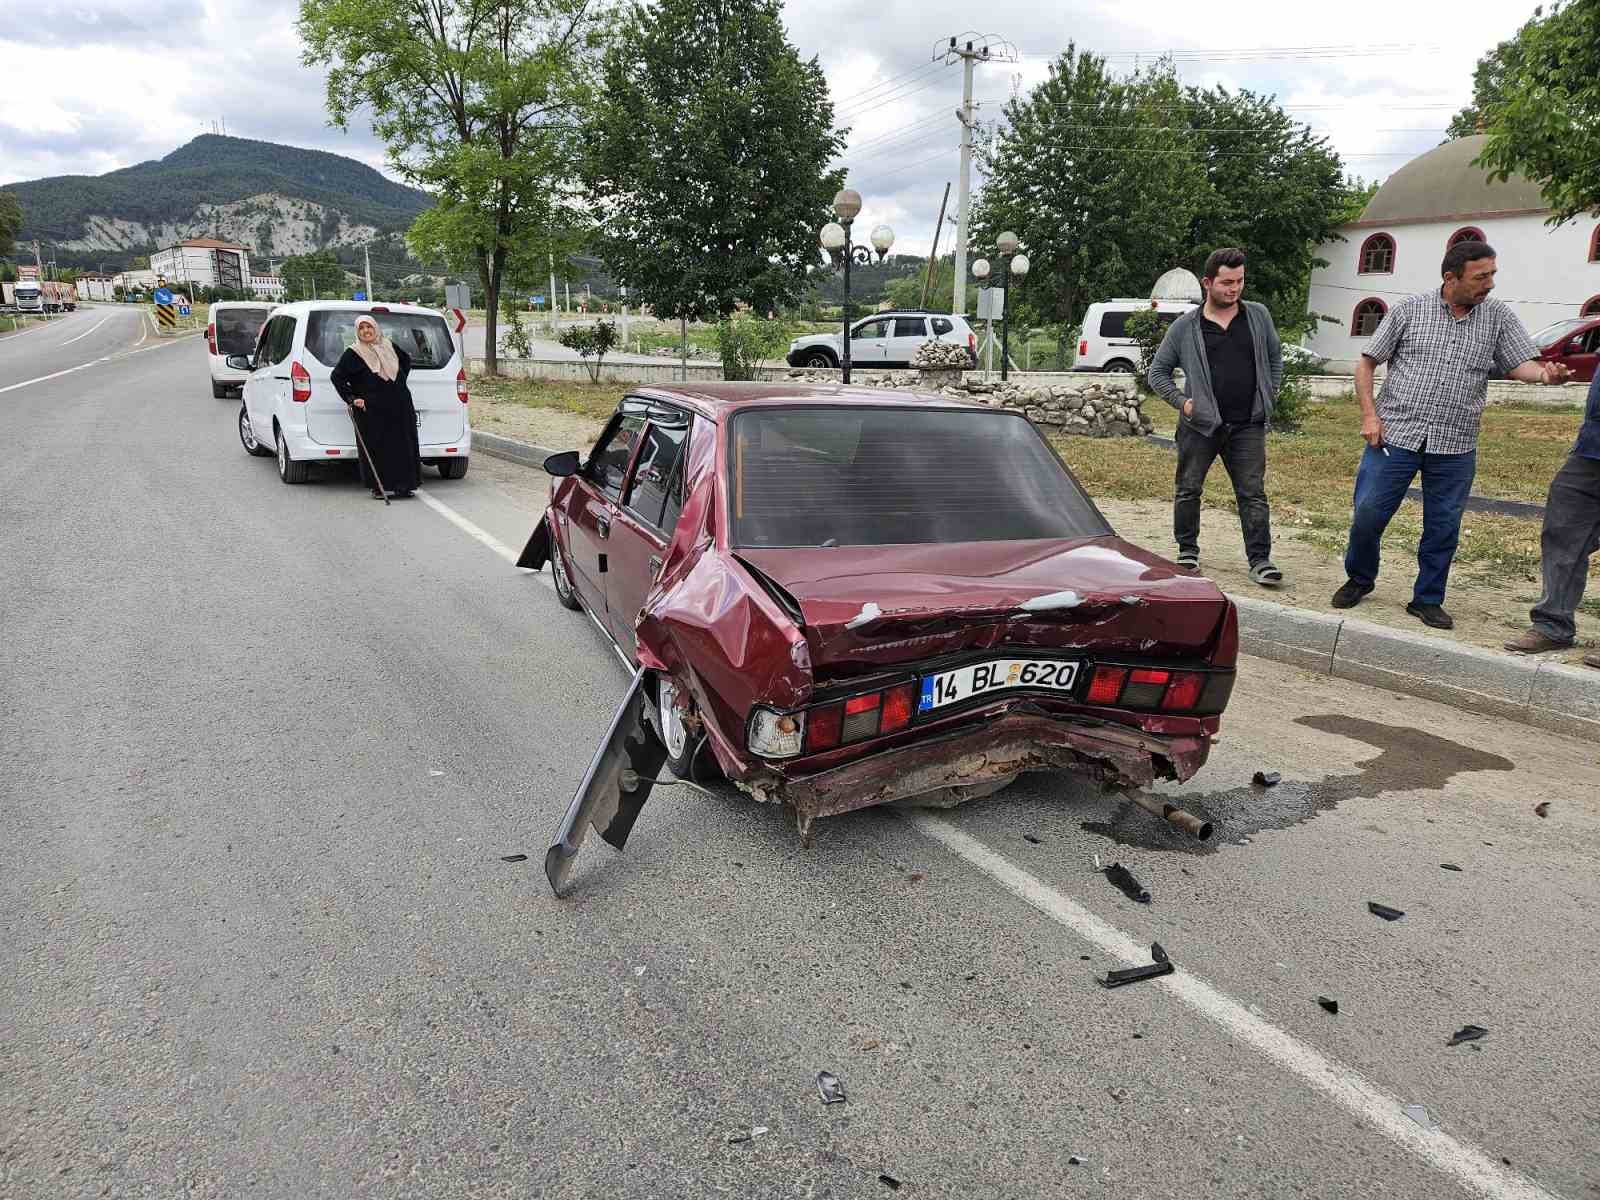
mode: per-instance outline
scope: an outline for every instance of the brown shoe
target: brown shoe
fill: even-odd
[[[1548,637],[1537,629],[1531,627],[1516,638],[1503,643],[1507,650],[1521,653],[1536,654],[1564,649],[1570,646],[1570,642],[1557,641]]]
[[[1585,665],[1595,668],[1600,669],[1600,652],[1594,653],[1586,654],[1582,660]]]

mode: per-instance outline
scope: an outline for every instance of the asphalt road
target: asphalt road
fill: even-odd
[[[481,456],[463,481],[429,480],[418,499],[383,508],[341,474],[291,489],[237,445],[234,403],[212,400],[198,341],[150,346],[112,324],[68,348],[66,323],[0,352],[0,840],[0,1197],[889,1196],[994,1197],[1600,1197],[1593,950],[1600,907],[1600,768],[1594,746],[1247,659],[1213,762],[1177,795],[1222,827],[1210,846],[1186,845],[1130,803],[1053,774],[945,814],[869,812],[824,821],[806,850],[781,812],[724,794],[658,789],[622,855],[590,838],[569,900],[549,896],[539,862],[625,681],[592,625],[507,561],[531,528],[543,477]],[[1094,976],[1141,960],[1151,939],[1166,946],[1177,974],[1111,991]],[[1093,855],[1130,866],[1153,900],[1131,902],[1093,871]],[[821,1068],[839,1076],[848,1101],[823,1107],[814,1080]],[[70,360],[129,354],[33,384]],[[1490,1030],[1481,1043],[1444,1045],[1467,1022]],[[1368,913],[1369,899],[1406,910],[1393,924]],[[1255,769],[1281,771],[1277,789],[1252,789]]]

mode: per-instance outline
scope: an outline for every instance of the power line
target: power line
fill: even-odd
[[[1104,60],[1119,59],[1143,59],[1156,60],[1168,58],[1178,61],[1248,61],[1282,59],[1295,60],[1380,57],[1435,52],[1445,49],[1440,44],[1398,44],[1313,45],[1294,47],[1268,47],[1220,49],[1176,48],[1137,50],[1080,50],[1080,54]],[[1028,53],[1018,57],[1057,61],[1065,51],[1052,54]]]
[[[898,103],[907,97],[925,90],[942,82],[943,76],[936,76],[915,87],[886,95],[875,102],[843,113],[835,113],[835,124],[844,124],[858,120],[866,114],[893,103]]]
[[[862,90],[839,98],[836,103],[845,107],[849,107],[873,93],[914,76],[927,73],[936,69],[939,63],[924,63],[917,67]]]
[[[1408,297],[1428,293],[1431,289],[1404,291],[1376,288],[1363,288],[1328,283],[1314,282],[1310,286],[1338,290],[1342,290],[1371,297],[1388,296]],[[1496,296],[1502,303],[1546,306],[1581,307],[1590,297],[1577,300],[1546,300],[1508,299]]]

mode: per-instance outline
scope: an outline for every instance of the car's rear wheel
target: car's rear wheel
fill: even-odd
[[[566,570],[563,555],[554,535],[553,527],[551,527],[549,538],[550,547],[549,552],[554,586],[558,599],[563,606],[574,611],[581,611],[582,605],[576,594]]]
[[[439,459],[436,464],[441,478],[450,479],[462,479],[468,471],[469,458],[465,457]]]
[[[690,731],[683,721],[676,704],[678,688],[669,676],[658,675],[656,679],[656,701],[653,711],[653,723],[667,751],[667,765],[678,778],[691,781],[703,780],[720,774],[705,744],[705,738]]]
[[[1135,369],[1132,362],[1124,359],[1113,359],[1104,365],[1101,370],[1107,373],[1133,373]]]
[[[309,466],[307,462],[294,460],[289,452],[286,439],[281,430],[275,428],[278,472],[283,483],[288,484],[303,484],[309,475]]]
[[[830,352],[823,350],[806,351],[802,359],[802,366],[812,368],[823,368],[830,369],[839,366],[838,362]]]
[[[241,404],[238,420],[238,429],[241,442],[245,450],[252,456],[265,457],[272,457],[273,451],[261,444],[255,435],[245,406]]]

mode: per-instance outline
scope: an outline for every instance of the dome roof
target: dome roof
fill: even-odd
[[[1188,301],[1199,302],[1203,297],[1200,281],[1190,270],[1180,267],[1169,270],[1158,278],[1151,293],[1151,300]]]
[[[1491,182],[1485,169],[1472,164],[1488,140],[1482,134],[1451,140],[1414,159],[1389,176],[1365,208],[1359,223],[1364,225],[1451,219],[1517,212],[1542,211],[1549,207],[1536,184],[1516,173],[1503,182]]]

